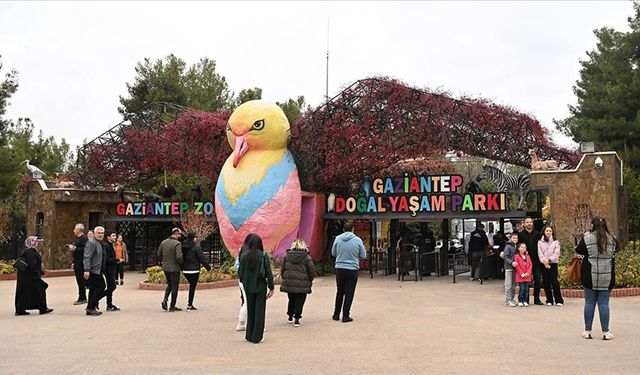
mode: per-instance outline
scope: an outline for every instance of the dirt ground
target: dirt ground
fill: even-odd
[[[123,309],[119,312],[106,312],[100,317],[85,316],[83,306],[72,306],[77,291],[73,277],[49,278],[48,301],[55,312],[47,315],[14,316],[15,281],[0,281],[0,330],[2,334],[0,354],[0,374],[120,373],[125,374],[336,374],[340,373],[361,374],[595,374],[640,374],[640,297],[611,298],[611,330],[617,337],[611,341],[581,339],[583,299],[567,299],[564,307],[531,306],[527,308],[508,308],[504,306],[502,280],[490,281],[482,285],[463,278],[453,285],[451,277],[429,277],[422,281],[398,282],[394,276],[377,276],[372,280],[365,271],[360,276],[352,311],[353,323],[331,321],[336,284],[331,276],[317,279],[305,306],[301,326],[296,328],[286,322],[286,295],[279,292],[268,302],[266,341],[261,344],[248,343],[235,328],[240,299],[237,287],[197,291],[195,303],[199,311],[170,313],[160,310],[162,292],[139,290],[137,284],[145,275],[128,272],[126,283],[115,291],[114,303]],[[187,292],[180,292],[178,306],[185,308]],[[597,314],[593,332],[600,334]]]

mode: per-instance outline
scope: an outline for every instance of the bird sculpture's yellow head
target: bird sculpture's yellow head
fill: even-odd
[[[235,169],[243,156],[250,150],[276,150],[286,148],[288,140],[290,126],[287,118],[281,108],[275,104],[260,100],[253,100],[244,103],[238,107],[236,109],[229,118],[226,130],[228,141],[233,150],[233,165]]]

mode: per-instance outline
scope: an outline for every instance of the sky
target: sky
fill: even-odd
[[[0,52],[5,71],[13,68],[19,72],[19,90],[13,97],[7,114],[8,118],[29,117],[44,134],[66,139],[73,147],[96,137],[121,121],[118,111],[119,96],[126,95],[126,83],[134,81],[136,64],[146,57],[155,60],[172,53],[191,64],[206,56],[217,61],[217,73],[226,77],[230,89],[236,93],[245,88],[262,87],[265,100],[281,101],[303,95],[314,108],[324,100],[327,46],[330,54],[328,91],[330,97],[359,79],[380,75],[394,77],[412,86],[445,90],[455,97],[463,96],[482,97],[527,113],[552,130],[553,120],[568,117],[568,104],[576,103],[572,88],[579,76],[580,62],[597,43],[592,30],[607,26],[624,32],[633,9],[630,1],[599,1],[393,2],[45,2],[4,2],[0,3]],[[552,139],[564,146],[574,145],[565,137],[555,133]]]

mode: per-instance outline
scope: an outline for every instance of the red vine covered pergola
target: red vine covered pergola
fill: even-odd
[[[307,191],[326,192],[342,189],[369,176],[405,168],[411,171],[427,168],[436,171],[449,168],[446,161],[429,160],[430,157],[441,157],[452,151],[527,167],[531,164],[528,148],[535,148],[542,159],[556,159],[562,167],[574,166],[579,159],[576,153],[559,147],[549,140],[547,132],[535,119],[516,110],[481,99],[454,99],[445,94],[410,88],[392,79],[372,78],[357,81],[321,107],[302,115],[292,127],[289,148],[296,159],[303,189]],[[230,111],[209,113],[162,103],[154,109],[122,122],[81,148],[78,156],[79,166],[71,177],[86,187],[112,187],[119,184],[130,185],[160,175],[164,170],[192,172],[209,177],[214,185],[221,167],[231,151],[227,142],[225,130]]]

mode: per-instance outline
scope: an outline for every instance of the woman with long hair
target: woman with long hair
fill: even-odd
[[[263,342],[266,303],[266,299],[270,298],[273,294],[274,288],[273,276],[268,258],[264,250],[262,240],[258,235],[253,233],[248,235],[243,246],[245,250],[240,257],[238,274],[240,281],[244,287],[247,309],[247,319],[245,333],[246,340],[255,343]],[[267,286],[269,290],[267,293]]]
[[[592,339],[592,326],[596,304],[598,309],[602,331],[602,340],[610,340],[614,338],[613,334],[609,331],[610,310],[609,303],[610,292],[615,285],[615,271],[614,254],[618,248],[618,241],[608,230],[605,218],[596,217],[592,219],[590,231],[585,234],[576,248],[576,253],[584,255],[581,271],[581,277],[585,298],[584,314],[585,330],[581,336],[586,339]]]
[[[48,284],[41,279],[44,274],[41,268],[42,264],[42,259],[37,250],[39,242],[36,236],[29,236],[25,242],[27,248],[20,256],[18,261],[24,262],[27,265],[22,269],[18,267],[15,300],[15,315],[30,315],[26,310],[38,309],[41,314],[46,314],[54,311],[47,307],[46,295],[46,291]]]
[[[561,252],[560,243],[555,237],[554,229],[550,226],[545,226],[542,231],[542,235],[538,243],[538,254],[540,262],[542,265],[542,273],[547,306],[552,306],[554,303],[558,306],[563,306],[564,301],[561,292],[560,285],[558,279],[558,262]]]

